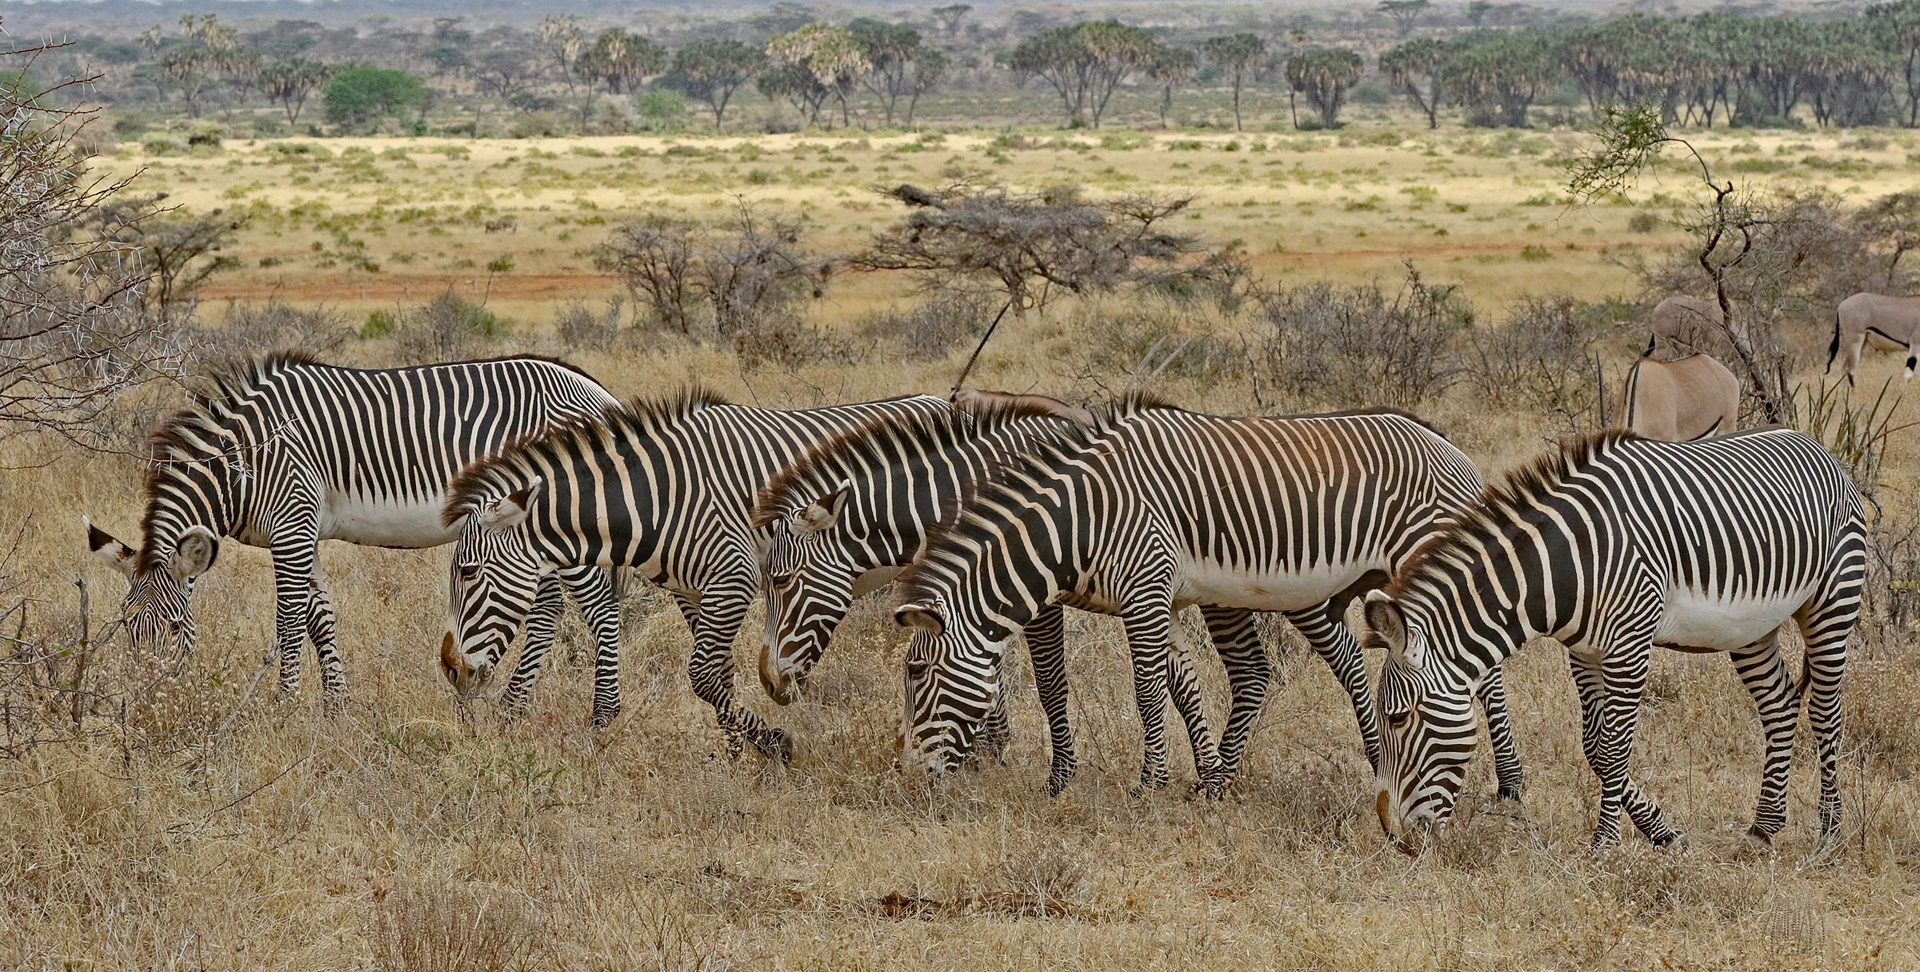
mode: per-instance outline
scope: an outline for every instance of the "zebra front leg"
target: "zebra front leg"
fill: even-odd
[[[516,718],[523,713],[530,699],[531,691],[543,668],[545,658],[555,637],[557,615],[563,599],[558,573],[547,575],[541,579],[525,624],[525,639],[517,662],[508,683],[504,688],[497,703],[501,718],[509,720]]]
[[[1503,664],[1489,670],[1477,691],[1477,695],[1487,727],[1495,768],[1497,783],[1496,801],[1507,800],[1520,803],[1524,777],[1524,768],[1517,754],[1504,688]]]
[[[738,756],[749,742],[765,756],[790,764],[793,746],[788,732],[768,727],[755,712],[738,705],[733,691],[735,667],[734,643],[756,586],[750,577],[745,582],[709,587],[699,595],[694,635],[695,644],[689,662],[689,676],[695,694],[714,708],[719,726],[725,734],[729,756]]]
[[[1765,638],[1729,655],[1736,669],[1756,704],[1765,740],[1765,756],[1754,822],[1749,829],[1750,836],[1769,844],[1786,823],[1785,800],[1799,711],[1792,678],[1781,656],[1777,630]]]
[[[1324,603],[1308,610],[1283,612],[1327,666],[1350,698],[1365,753],[1372,771],[1377,775],[1380,765],[1380,737],[1377,712],[1373,703],[1360,646],[1342,619],[1334,615],[1330,604]]]
[[[1569,657],[1580,698],[1583,717],[1582,749],[1601,786],[1600,808],[1591,848],[1602,851],[1617,844],[1620,837],[1620,812],[1624,808],[1643,835],[1660,847],[1684,840],[1684,835],[1667,826],[1657,805],[1630,777],[1628,764],[1651,653],[1648,646],[1607,667],[1600,660],[1570,650]]]
[[[1122,617],[1129,643],[1136,698],[1143,731],[1143,755],[1139,788],[1142,792],[1164,787],[1169,779],[1166,761],[1165,717],[1170,688],[1171,646],[1171,604],[1165,598],[1157,598],[1147,603],[1130,602]]]
[[[1077,765],[1069,716],[1069,686],[1065,670],[1064,610],[1058,605],[1050,604],[1040,608],[1024,631],[1034,675],[1036,692],[1049,724],[1051,762],[1048,785],[1049,794],[1056,797],[1068,786],[1076,772]]]
[[[295,531],[274,537],[271,545],[275,590],[275,649],[279,659],[280,691],[281,698],[290,698],[296,693],[301,679],[300,662],[301,649],[308,638],[309,620],[314,608],[316,539],[311,531]],[[328,688],[328,692],[344,691],[344,685],[337,684]]]
[[[306,633],[314,648],[323,683],[325,704],[331,711],[344,705],[346,694],[342,662],[337,653],[335,641],[335,613],[323,575],[317,563],[313,567],[310,596],[307,612]]]
[[[1216,650],[1225,667],[1230,686],[1231,704],[1227,725],[1220,744],[1222,789],[1236,779],[1248,743],[1266,704],[1272,676],[1272,665],[1258,632],[1254,611],[1203,605],[1201,611]]]
[[[559,579],[576,605],[594,636],[595,644],[592,709],[590,723],[593,728],[604,728],[612,724],[621,713],[620,656],[621,620],[619,610],[619,587],[611,570],[594,567],[581,567],[558,571]]]

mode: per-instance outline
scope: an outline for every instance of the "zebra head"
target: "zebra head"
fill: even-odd
[[[531,501],[541,488],[538,481],[468,513],[458,523],[460,535],[454,549],[449,586],[450,612],[439,655],[442,672],[461,698],[470,698],[482,691],[493,669],[527,619],[542,581],[556,568],[535,549],[526,525]]]
[[[219,539],[206,527],[194,526],[182,531],[169,554],[143,558],[137,551],[86,521],[89,549],[129,579],[129,589],[122,603],[122,621],[135,648],[157,651],[169,646],[181,655],[193,651],[197,643],[195,620],[190,602],[194,581],[212,565],[219,551]]]
[[[956,616],[940,598],[927,598],[899,606],[894,614],[897,623],[915,630],[906,655],[903,723],[897,742],[905,765],[918,766],[933,776],[946,775],[966,759],[989,714],[996,710],[1001,686],[1001,664],[1011,631],[994,631]]]
[[[843,482],[833,493],[810,502],[790,516],[773,522],[766,567],[765,631],[759,666],[760,680],[769,697],[782,706],[792,702],[852,604],[855,572],[840,553],[830,534],[851,492],[851,482]]]
[[[1443,835],[1463,783],[1465,767],[1477,741],[1471,692],[1455,668],[1438,660],[1429,643],[1430,624],[1384,592],[1375,589],[1366,596],[1365,615],[1369,631],[1365,644],[1386,650],[1376,701],[1381,729],[1381,751],[1376,808],[1382,827],[1402,852],[1415,852],[1414,835],[1430,830]]]

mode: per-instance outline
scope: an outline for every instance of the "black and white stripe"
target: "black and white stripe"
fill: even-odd
[[[482,684],[531,609],[535,592],[554,571],[571,565],[632,566],[673,594],[695,637],[688,671],[695,694],[712,705],[733,749],[749,741],[764,753],[784,757],[791,751],[787,733],[770,728],[734,699],[734,640],[761,581],[760,569],[769,532],[747,522],[756,491],[772,474],[820,442],[882,415],[943,414],[948,403],[927,395],[790,412],[738,406],[697,391],[676,399],[636,404],[520,442],[459,474],[442,521],[462,531],[454,559],[449,626],[440,650],[443,669],[463,695]],[[618,705],[618,681],[596,684],[596,704]]]
[[[1821,834],[1835,837],[1841,812],[1837,782],[1840,686],[1865,570],[1865,532],[1859,493],[1845,472],[1817,442],[1794,430],[1769,428],[1687,443],[1660,443],[1617,431],[1576,441],[1492,490],[1473,515],[1419,552],[1386,590],[1368,596],[1370,636],[1390,652],[1381,676],[1379,706],[1386,725],[1377,806],[1383,827],[1405,848],[1413,831],[1446,824],[1474,743],[1466,704],[1475,684],[1532,636],[1549,636],[1566,643],[1583,710],[1583,749],[1602,787],[1595,847],[1618,842],[1620,810],[1655,844],[1681,838],[1628,772],[1634,733],[1653,646],[1729,653],[1760,710],[1767,751],[1752,835],[1768,840],[1785,825],[1785,786],[1801,704],[1818,739]],[[1792,619],[1806,640],[1803,673],[1797,686],[1778,650],[1778,630]]]
[[[184,652],[196,646],[190,596],[194,580],[212,563],[225,536],[272,552],[276,593],[275,643],[283,692],[296,690],[300,677],[299,648],[312,641],[328,698],[344,697],[344,676],[334,641],[334,611],[315,557],[318,541],[329,539],[394,548],[436,547],[455,538],[439,519],[448,484],[462,467],[505,443],[566,420],[598,413],[616,400],[580,369],[546,358],[520,357],[379,370],[327,366],[299,353],[282,353],[249,362],[216,377],[216,390],[168,420],[151,438],[142,547],[136,552],[90,525],[90,546],[126,573],[132,582],[125,604],[131,634],[141,643],[172,643]],[[570,570],[542,593],[547,622],[527,647],[530,654],[543,652],[564,585],[580,604],[598,639],[601,664],[615,664],[617,620],[611,581],[603,570]],[[505,693],[509,709],[525,699],[524,684]]]
[[[1146,734],[1141,785],[1158,786],[1166,779],[1163,726],[1174,608],[1202,603],[1234,684],[1229,722],[1220,747],[1220,777],[1200,781],[1208,789],[1229,784],[1265,701],[1271,669],[1251,624],[1250,611],[1282,611],[1331,667],[1351,698],[1370,764],[1378,766],[1378,733],[1359,648],[1340,615],[1354,593],[1377,581],[1478,493],[1480,478],[1470,460],[1415,418],[1387,411],[1287,418],[1226,418],[1192,413],[1136,398],[1123,401],[1094,427],[1004,463],[986,486],[933,534],[903,579],[899,621],[920,628],[909,648],[904,743],[910,757],[935,772],[946,772],[970,749],[981,718],[998,702],[1000,656],[1007,638],[1053,602],[1121,616],[1133,654],[1136,698]],[[1503,747],[1511,740],[1498,707],[1490,720]],[[1519,763],[1505,765],[1517,794]]]

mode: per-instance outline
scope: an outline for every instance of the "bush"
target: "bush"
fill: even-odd
[[[1460,376],[1462,369],[1461,339],[1475,324],[1470,305],[1450,287],[1429,285],[1412,268],[1399,292],[1390,297],[1373,284],[1344,289],[1321,283],[1265,295],[1260,301],[1256,331],[1259,346],[1253,376],[1255,382],[1302,402],[1339,407],[1382,405],[1413,407],[1441,392]]]
[[[197,336],[205,345],[239,356],[254,356],[277,350],[292,349],[323,355],[336,351],[353,332],[339,315],[325,308],[299,308],[277,299],[254,303],[236,302],[227,309],[223,325],[217,329],[196,328]]]
[[[421,79],[404,71],[374,68],[349,68],[335,72],[325,91],[325,117],[327,122],[355,128],[364,127],[379,119],[391,116],[426,99],[428,91]]]
[[[594,256],[597,268],[621,274],[634,295],[650,312],[653,325],[689,336],[729,338],[763,326],[785,327],[801,299],[822,296],[830,270],[829,263],[807,256],[800,245],[801,223],[787,218],[764,216],[743,205],[729,221],[709,223],[655,214],[617,227]]]
[[[933,293],[924,301],[903,312],[885,311],[872,315],[860,325],[860,332],[870,338],[895,342],[913,359],[935,359],[945,356],[957,345],[971,338],[976,340],[996,314],[1001,302],[985,294],[953,290],[941,290]]]
[[[1627,227],[1628,231],[1637,234],[1643,234],[1657,231],[1662,224],[1661,219],[1653,213],[1645,211],[1636,211],[1629,216]]]
[[[430,363],[474,357],[482,346],[506,335],[510,329],[492,312],[449,291],[426,304],[401,313],[393,323],[400,358],[410,363]]]
[[[605,348],[618,337],[624,305],[624,299],[617,297],[608,300],[605,315],[596,314],[584,301],[570,301],[561,308],[555,319],[555,331],[562,343],[570,348]]]
[[[679,91],[671,88],[656,87],[645,92],[638,98],[637,107],[642,130],[653,132],[677,132],[685,127],[687,119],[687,103],[685,95]]]
[[[1614,302],[1591,304],[1563,296],[1525,298],[1509,307],[1509,318],[1501,327],[1477,329],[1470,334],[1466,381],[1487,403],[1557,416],[1562,422],[1562,431],[1570,434],[1594,430],[1607,424],[1606,405],[1607,384],[1599,346],[1616,321],[1631,318],[1631,309]]]

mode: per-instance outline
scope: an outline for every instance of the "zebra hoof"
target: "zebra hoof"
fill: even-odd
[[[1655,845],[1670,855],[1684,855],[1691,846],[1691,838],[1684,833],[1675,832],[1666,840]]]
[[[590,728],[597,731],[609,729],[618,719],[621,710],[617,709],[595,710],[590,717]]]
[[[771,730],[766,743],[760,748],[770,761],[776,762],[783,766],[790,766],[793,758],[793,743],[791,734],[784,730]]]
[[[1771,833],[1761,828],[1757,823],[1747,829],[1747,836],[1757,844],[1771,849],[1773,844]]]

